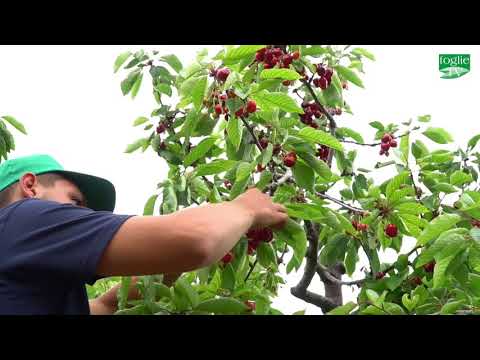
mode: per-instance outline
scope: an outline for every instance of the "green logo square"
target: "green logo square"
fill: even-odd
[[[470,54],[439,54],[439,69],[442,74],[441,78],[448,79],[452,79],[460,77],[466,74],[470,71]]]

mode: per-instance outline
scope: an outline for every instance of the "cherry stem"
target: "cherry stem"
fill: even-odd
[[[365,213],[366,212],[362,209],[349,205],[345,203],[340,200],[334,198],[329,195],[323,193],[317,192],[316,195],[322,198],[326,199],[335,203],[351,211],[361,214]]]
[[[254,260],[256,261],[252,264],[254,265],[250,265],[250,269],[244,280],[244,282],[246,282],[250,276],[254,269],[257,263],[257,260]]]
[[[362,146],[368,146],[373,147],[378,146],[382,144],[382,142],[374,143],[360,143],[355,141],[343,140],[339,140],[340,142],[345,143],[349,143]],[[410,130],[405,133],[396,137],[392,136],[392,140],[393,139],[401,138],[410,134],[413,130]],[[419,128],[415,128],[413,129],[417,129]]]

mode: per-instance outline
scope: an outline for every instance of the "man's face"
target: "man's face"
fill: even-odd
[[[52,187],[45,187],[40,184],[39,185],[37,198],[53,201],[61,203],[69,203],[78,206],[82,207],[86,207],[86,203],[83,195],[76,185],[69,181],[61,179],[56,181]]]

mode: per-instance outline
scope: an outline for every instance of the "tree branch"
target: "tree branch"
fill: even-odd
[[[246,282],[250,276],[254,269],[257,263],[257,260],[254,261],[256,262],[252,263],[254,264],[250,266],[250,269],[244,280],[244,282]]]
[[[349,286],[356,285],[361,285],[366,279],[366,278],[358,280],[352,281],[343,281],[339,279],[332,275],[328,269],[324,266],[320,264],[317,264],[316,272],[324,282],[327,281],[340,285],[345,285]]]
[[[366,212],[362,209],[352,206],[345,203],[340,200],[334,198],[329,195],[319,192],[317,192],[316,195],[322,198],[326,199],[335,203],[343,207],[344,208],[354,212],[362,214]]]
[[[249,132],[253,138],[257,147],[260,151],[261,152],[263,152],[263,149],[260,143],[253,130],[253,129],[247,122],[243,117],[240,117],[240,118],[245,126],[246,126]]]

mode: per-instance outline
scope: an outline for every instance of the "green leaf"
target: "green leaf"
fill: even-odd
[[[373,61],[375,61],[375,59],[374,55],[367,50],[363,48],[356,48],[352,49],[351,53],[356,55],[360,55],[365,57]]]
[[[215,143],[217,141],[217,137],[213,136],[212,136],[203,140],[188,153],[184,160],[184,166],[189,166],[197,160],[204,156],[211,148]]]
[[[436,143],[441,144],[446,144],[454,141],[451,135],[445,130],[441,128],[436,128],[430,127],[425,131],[423,132],[423,136],[424,135]]]
[[[298,218],[306,220],[312,220],[317,221],[325,216],[325,211],[319,206],[315,204],[293,203],[284,203],[285,207],[287,208],[287,212],[289,217]]]
[[[460,309],[464,306],[465,300],[459,300],[455,301],[452,301],[447,303],[441,308],[440,313],[441,315],[454,314],[455,314],[456,311]]]
[[[249,56],[254,54],[259,50],[265,47],[265,45],[241,45],[241,46],[229,49],[227,51],[223,59],[225,63],[226,62],[233,62]]]
[[[271,245],[264,242],[262,242],[257,248],[257,258],[260,264],[265,268],[269,268],[272,264],[276,267],[276,257],[273,249]]]
[[[133,143],[127,146],[126,150],[123,152],[127,153],[131,153],[137,150],[143,146],[146,144],[144,143],[148,143],[149,138],[143,138],[139,139]]]
[[[277,108],[286,112],[289,112],[302,114],[304,113],[302,108],[298,106],[296,101],[288,95],[284,93],[280,92],[268,92],[265,90],[252,94],[252,98],[256,101],[258,106],[263,110],[267,111]]]
[[[218,298],[214,299],[210,299],[202,302],[196,307],[196,310],[203,311],[210,313],[219,314],[238,314],[243,313],[248,309],[246,305],[238,300],[233,298]]]
[[[340,65],[335,65],[335,69],[343,78],[360,87],[363,88],[364,86],[362,81],[354,71],[350,69]]]
[[[264,80],[267,79],[272,79],[279,78],[285,80],[297,80],[301,78],[301,75],[296,71],[290,69],[280,68],[282,69],[278,69],[274,68],[276,69],[264,69],[260,74],[260,79]]]
[[[194,290],[190,284],[184,279],[180,278],[175,283],[174,288],[175,292],[177,292],[186,298],[189,302],[192,308],[196,308],[200,301],[198,293]]]
[[[119,69],[131,55],[132,53],[129,51],[122,53],[119,55],[117,57],[114,63],[114,73],[116,73]]]
[[[439,183],[434,186],[433,187],[434,190],[439,192],[443,192],[447,194],[453,193],[457,192],[457,189],[451,185],[447,183]]]
[[[271,172],[267,170],[266,170],[262,172],[259,180],[256,184],[256,187],[261,191],[262,191],[269,185],[272,180],[273,176]]]
[[[385,283],[387,287],[390,291],[393,291],[398,288],[403,281],[404,280],[404,276],[400,274],[398,275],[388,276],[390,277],[386,278]]]
[[[221,284],[221,288],[229,290],[234,292],[236,280],[235,275],[235,271],[232,265],[231,264],[227,264],[221,274],[221,279],[222,277]]]
[[[133,126],[138,126],[143,124],[149,120],[147,117],[139,117],[134,121]]]
[[[429,209],[422,205],[418,203],[410,202],[406,202],[395,206],[395,209],[399,211],[401,213],[411,214],[416,215],[425,213],[429,212]]]
[[[11,116],[4,116],[0,117],[2,118],[6,121],[16,129],[20,132],[26,135],[27,135],[27,132],[23,124],[21,123],[13,117]]]
[[[464,184],[472,182],[473,180],[472,176],[460,170],[456,170],[450,177],[450,184],[460,187]]]
[[[227,133],[229,137],[230,142],[234,145],[235,149],[238,150],[241,143],[243,131],[243,124],[241,120],[235,116],[232,116],[229,120],[227,126]]]
[[[476,145],[480,139],[480,134],[477,134],[468,141],[468,147],[469,149],[473,149]]]
[[[169,65],[179,74],[183,67],[181,62],[176,55],[170,54],[172,55],[166,55],[161,57],[160,59],[164,61]]]
[[[448,266],[455,256],[453,254],[452,256],[448,256],[438,260],[436,263],[434,270],[433,281],[433,288],[439,288],[443,286],[445,282],[446,278],[446,270]]]
[[[136,77],[135,81],[132,86],[131,91],[131,95],[132,99],[135,98],[140,88],[142,81],[143,77],[143,73],[141,73]]]
[[[454,256],[465,248],[468,244],[465,240],[465,236],[468,232],[468,230],[461,228],[456,228],[443,232],[426,250],[425,248],[415,261],[415,267],[418,268],[432,261],[432,260],[447,256]]]
[[[385,129],[383,124],[378,121],[372,121],[374,122],[370,122],[369,125],[374,128],[380,131],[384,131],[384,129]]]
[[[200,109],[203,104],[203,102],[205,94],[207,87],[207,76],[196,77],[196,81],[192,89],[191,95],[193,102],[194,106],[197,110]]]
[[[313,188],[315,177],[313,170],[309,167],[302,161],[297,160],[297,161],[292,169],[293,174],[297,185],[300,187],[313,192]]]
[[[469,280],[468,285],[469,290],[473,292],[475,296],[480,297],[480,275],[479,275],[471,273],[468,276]]]
[[[196,169],[196,175],[199,176],[210,175],[222,173],[229,170],[238,163],[236,162],[238,161],[230,160],[217,159],[209,163],[199,165]]]
[[[364,140],[360,133],[357,132],[349,128],[343,127],[344,128],[339,128],[336,130],[338,134],[344,137],[349,137],[361,144],[365,143],[364,142]]]
[[[427,156],[429,153],[428,149],[427,148],[424,144],[424,143],[419,140],[418,140],[413,143],[412,144],[412,153],[416,160],[417,159]]]
[[[275,229],[273,230],[276,237],[283,241],[293,248],[294,252],[294,257],[296,264],[295,266],[297,270],[301,264],[305,255],[306,250],[307,246],[307,240],[305,232],[302,226],[301,227],[298,223],[291,219],[288,219],[286,225],[281,229]]]
[[[414,295],[412,299],[410,299],[408,294],[406,293],[404,293],[402,297],[402,302],[403,304],[407,309],[410,312],[414,310],[420,299],[420,296],[418,295]]]
[[[261,155],[261,162],[262,166],[265,166],[271,161],[273,152],[273,145],[270,143],[269,143],[266,149],[264,149]]]
[[[359,261],[358,252],[357,248],[354,246],[350,246],[351,242],[350,242],[348,247],[347,252],[345,259],[345,265],[346,271],[349,276],[352,276],[355,271],[357,262]]]
[[[400,185],[405,184],[407,181],[409,177],[409,172],[405,171],[397,175],[392,179],[391,179],[386,188],[386,193],[387,199],[391,198],[395,190],[399,189]]]
[[[371,289],[367,289],[365,293],[366,295],[369,300],[370,301],[375,304],[379,298],[379,296],[375,291]]]
[[[154,209],[155,204],[158,197],[158,195],[152,195],[147,201],[144,207],[144,210],[143,215],[145,216],[149,215],[153,215]]]
[[[336,150],[343,152],[343,147],[341,143],[333,136],[321,130],[317,130],[310,127],[305,127],[299,131],[297,135],[298,137],[311,142],[327,146]]]
[[[309,47],[308,47],[305,45],[304,44],[301,48],[301,55],[304,56],[313,56],[315,57],[319,55],[322,55],[328,52],[328,50],[327,49],[322,47],[319,45],[313,45]]]
[[[422,116],[418,116],[417,121],[425,123],[430,121],[431,119],[431,115],[424,115]]]
[[[409,135],[408,135],[401,137],[400,145],[399,149],[403,157],[402,158],[403,161],[406,165],[408,162],[409,144]]]
[[[347,250],[347,246],[350,238],[344,234],[337,233],[329,239],[324,247],[321,252],[320,257],[320,262],[324,265],[329,266],[333,264],[338,261],[343,261]]]
[[[341,306],[339,306],[327,313],[325,314],[328,315],[347,315],[351,313],[357,306],[358,305],[353,302],[349,302]]]
[[[162,194],[163,196],[162,210],[162,214],[168,214],[177,211],[178,206],[178,202],[175,190],[173,185],[170,181],[164,186]]]
[[[423,231],[419,237],[418,236],[417,243],[420,245],[424,245],[431,240],[436,238],[442,233],[450,229],[461,220],[461,216],[454,214],[442,214],[431,221],[427,227]]]
[[[168,95],[166,96],[171,96],[172,94],[172,90],[170,86],[168,84],[164,83],[157,83],[157,86],[156,84],[155,88],[158,92]]]
[[[124,309],[126,305],[128,300],[128,296],[130,288],[131,280],[132,280],[130,276],[126,276],[121,278],[121,283],[119,291],[117,293],[118,306],[119,310],[120,310]]]
[[[317,158],[310,153],[302,152],[297,152],[297,155],[307,164],[318,174],[324,179],[327,181],[329,181],[333,175],[333,173],[325,162]]]

